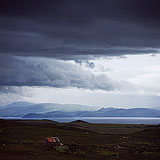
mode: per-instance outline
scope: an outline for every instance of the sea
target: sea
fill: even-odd
[[[67,123],[72,122],[78,120],[80,120],[92,123],[97,123],[114,124],[151,124],[156,125],[160,124],[160,118],[150,117],[149,118],[143,117],[72,117],[56,118],[30,118],[14,117],[0,117],[2,119],[12,119],[16,120],[14,119],[25,120],[39,120],[46,119],[62,123]]]

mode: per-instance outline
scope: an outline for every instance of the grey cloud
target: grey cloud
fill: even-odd
[[[91,62],[87,60],[75,60],[75,62],[81,66],[84,64],[85,64],[85,67],[92,68],[96,67],[95,66],[95,63],[93,62]]]
[[[7,97],[5,98],[7,99],[11,99],[14,97],[8,97],[8,94],[12,94],[12,96],[15,95],[16,96],[17,95],[21,97],[23,96],[26,97],[31,97],[32,96],[32,92],[30,91],[28,87],[24,86],[23,87],[21,86],[9,86],[5,85],[7,86],[0,86],[0,97],[3,96]],[[0,98],[0,104],[1,102],[2,101],[4,100]]]
[[[85,71],[79,67],[78,66],[78,65],[67,62],[60,60],[49,59],[39,58],[32,58],[14,57],[8,57],[7,59],[3,58],[3,60],[1,57],[0,70],[1,74],[0,75],[0,85],[1,87],[6,86],[4,87],[13,86],[48,86],[60,88],[71,87],[84,88],[93,90],[96,89],[111,91],[112,90],[117,90],[125,88],[125,86],[130,85],[125,82],[121,82],[113,80],[106,75],[107,74],[96,75],[88,71]]]
[[[14,88],[9,86],[0,86],[0,93],[15,93],[16,92]]]

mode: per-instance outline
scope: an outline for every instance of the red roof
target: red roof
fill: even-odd
[[[49,141],[47,142],[54,143],[54,139],[51,137],[47,137],[45,138]]]
[[[51,143],[57,143],[55,142],[60,143],[60,141],[58,137],[46,137],[46,140]]]

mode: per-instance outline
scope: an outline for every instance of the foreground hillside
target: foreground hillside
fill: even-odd
[[[0,120],[0,159],[5,160],[52,160],[50,159],[59,160],[98,160],[115,160],[113,159],[122,160],[156,160],[160,159],[160,126],[134,125],[125,125],[103,124],[92,124],[81,121],[77,121],[70,123],[64,124],[45,120],[39,121],[30,121],[26,120],[21,121],[5,120]],[[44,139],[48,136],[55,136],[59,137],[66,147],[67,145],[67,150],[56,150],[48,146],[44,143]]]

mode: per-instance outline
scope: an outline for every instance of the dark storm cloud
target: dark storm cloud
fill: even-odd
[[[118,56],[126,54],[153,53],[158,53],[160,45],[160,12],[159,8],[160,4],[159,0],[100,0],[102,1],[94,0],[22,0],[0,0],[0,53],[2,54],[26,56],[37,56],[50,57],[64,59],[83,59],[84,55],[97,56]]]

